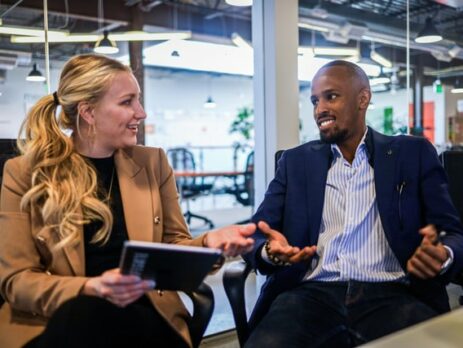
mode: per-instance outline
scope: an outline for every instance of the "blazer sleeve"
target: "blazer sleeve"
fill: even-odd
[[[30,174],[24,164],[24,158],[17,158],[7,161],[4,168],[4,173],[0,199],[0,295],[16,310],[44,317],[50,317],[59,305],[71,298],[79,294],[87,278],[68,275],[53,275],[45,266],[46,253],[40,251],[40,244],[33,232],[31,220],[31,213],[20,211],[20,202],[22,197],[29,188]]]
[[[443,243],[452,249],[454,256],[454,260],[452,266],[442,276],[446,281],[450,280],[463,270],[463,229],[459,218],[458,213],[453,204],[450,196],[445,172],[437,156],[436,151],[432,144],[427,141],[423,141],[420,153],[420,160],[422,168],[420,188],[427,222],[433,224],[440,230],[446,230],[446,235],[443,239]]]
[[[280,158],[274,179],[270,183],[264,197],[263,201],[259,206],[251,221],[257,224],[260,221],[265,221],[272,228],[284,234],[283,227],[283,221],[285,205],[285,201],[287,186],[287,152],[285,151]],[[263,260],[261,254],[264,244],[267,238],[258,228],[252,237],[255,241],[253,250],[249,253],[243,256],[246,261],[251,264],[253,268],[258,270],[261,274],[270,274],[281,268],[280,266],[275,266]]]

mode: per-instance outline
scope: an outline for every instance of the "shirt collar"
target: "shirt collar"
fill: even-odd
[[[356,157],[360,150],[361,151],[365,151],[370,164],[372,165],[372,152],[373,154],[371,143],[371,138],[369,130],[369,126],[368,128],[367,126],[364,134],[356,150]],[[331,149],[333,157],[333,159],[340,157],[343,157],[342,153],[340,149],[337,144],[331,144]]]

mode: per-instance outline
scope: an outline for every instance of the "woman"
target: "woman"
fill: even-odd
[[[71,58],[63,68],[57,92],[42,98],[31,109],[23,125],[24,142],[18,141],[22,155],[6,162],[1,193],[0,216],[0,292],[6,302],[0,310],[0,348],[19,347],[35,337],[30,344],[34,346],[46,346],[50,337],[48,330],[38,337],[51,317],[55,326],[71,318],[79,324],[77,339],[89,339],[99,346],[110,345],[106,330],[113,330],[124,337],[135,337],[141,345],[174,346],[192,346],[186,322],[188,315],[176,292],[153,292],[154,283],[134,276],[121,275],[117,267],[123,242],[128,239],[220,248],[228,255],[237,255],[251,249],[253,241],[249,238],[256,226],[232,226],[207,233],[195,239],[190,236],[179,206],[173,173],[161,149],[136,146],[136,137],[140,123],[146,116],[140,101],[140,89],[130,69],[117,61],[99,55],[82,55]],[[138,331],[131,331],[126,324],[136,327]],[[62,111],[55,115],[59,105]]]

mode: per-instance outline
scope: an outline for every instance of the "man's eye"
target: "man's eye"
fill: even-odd
[[[335,100],[338,96],[335,94],[329,94],[328,96],[328,100]]]
[[[311,102],[314,107],[318,102],[318,99],[311,99]]]

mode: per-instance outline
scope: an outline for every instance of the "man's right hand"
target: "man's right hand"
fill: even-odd
[[[263,234],[267,237],[269,245],[269,250],[271,254],[275,256],[279,259],[284,262],[293,264],[310,259],[316,252],[316,246],[307,246],[301,249],[290,245],[284,235],[278,231],[270,228],[270,227],[267,223],[263,221],[259,221],[258,227]]]

